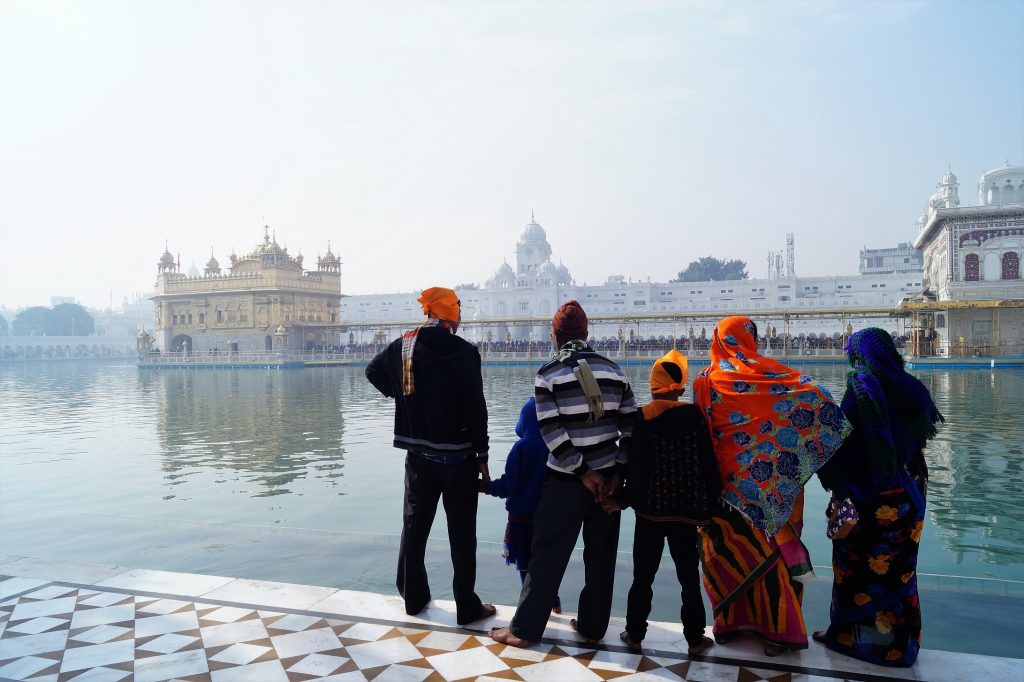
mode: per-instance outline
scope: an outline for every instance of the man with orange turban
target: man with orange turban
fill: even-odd
[[[461,319],[461,304],[454,290],[434,286],[423,291],[419,301],[427,318],[424,324],[409,331],[373,358],[366,368],[366,377],[382,394],[395,400],[394,447],[406,450],[404,512],[396,583],[409,615],[419,614],[431,599],[425,563],[426,545],[439,499],[443,499],[454,571],[453,590],[459,625],[494,615],[494,606],[482,603],[475,591],[476,563],[476,522],[480,474],[485,482],[489,481],[488,462],[487,409],[483,393],[480,357],[476,347],[456,335]]]

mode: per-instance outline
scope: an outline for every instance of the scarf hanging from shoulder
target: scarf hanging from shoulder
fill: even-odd
[[[402,339],[402,379],[403,395],[409,396],[415,392],[415,384],[413,368],[413,354],[420,330],[427,327],[439,326],[452,333],[452,329],[450,323],[435,317],[429,316],[424,324],[405,333]]]
[[[810,378],[758,352],[753,323],[745,317],[728,317],[716,324],[710,351],[711,364],[694,380],[694,401],[706,412],[722,483],[722,501],[740,511],[755,526],[770,536],[775,535],[790,519],[803,485],[835,452],[844,438],[848,424],[829,393]]]
[[[570,366],[576,379],[584,393],[588,408],[588,421],[592,423],[601,419],[604,415],[604,401],[601,389],[587,361],[582,359],[576,359],[574,355],[582,351],[590,350],[589,346],[582,340],[571,340],[562,346],[555,355],[555,359]]]

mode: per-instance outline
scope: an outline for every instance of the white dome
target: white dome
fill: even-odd
[[[941,184],[952,185],[958,183],[958,179],[956,175],[950,170],[942,177]]]
[[[537,223],[535,221],[531,220],[522,233],[520,239],[523,241],[546,241],[546,233],[542,227]]]
[[[1024,167],[1011,165],[1007,162],[1004,166],[987,172],[982,175],[978,183],[978,193],[979,205],[984,206],[1005,204],[1024,203]]]

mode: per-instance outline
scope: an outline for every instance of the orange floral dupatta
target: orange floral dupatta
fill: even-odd
[[[694,400],[705,412],[711,431],[723,486],[722,501],[739,511],[769,536],[774,536],[790,519],[803,485],[831,457],[842,442],[846,420],[828,391],[806,376],[758,353],[753,322],[744,317],[728,317],[716,324],[710,351],[711,364],[694,379]]]

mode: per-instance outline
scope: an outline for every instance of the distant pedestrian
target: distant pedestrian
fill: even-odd
[[[610,617],[619,532],[620,512],[606,513],[600,505],[621,482],[621,467],[626,464],[637,407],[627,376],[613,361],[597,353],[587,345],[588,328],[586,313],[574,299],[559,307],[552,321],[552,334],[559,348],[555,357],[541,368],[535,379],[535,397],[540,430],[549,450],[547,477],[536,512],[531,559],[515,615],[508,628],[493,628],[490,637],[499,642],[522,648],[542,638],[553,602],[582,527],[584,546],[585,584],[579,599],[578,618],[569,622],[584,640],[593,643],[604,637]]]
[[[517,567],[522,583],[524,583],[531,557],[531,547],[535,520],[534,515],[546,476],[546,464],[549,452],[540,432],[536,411],[535,397],[530,397],[522,407],[515,431],[519,438],[510,451],[506,461],[504,474],[499,478],[481,484],[481,492],[506,500],[508,519],[505,533],[503,553],[507,564]],[[551,608],[556,613],[561,613],[561,603],[557,594]]]
[[[687,358],[673,348],[651,368],[649,383],[653,400],[642,408],[631,444],[629,465],[624,486],[614,499],[605,503],[606,511],[633,506],[635,514],[633,554],[633,582],[628,594],[626,628],[619,637],[633,651],[639,653],[647,631],[653,596],[652,586],[667,542],[681,589],[680,617],[690,654],[700,654],[715,643],[705,635],[706,619],[700,581],[697,526],[708,523],[719,507],[718,497],[721,489],[714,452],[707,424],[699,406],[678,401],[685,391],[688,375]]]
[[[394,447],[406,450],[404,513],[396,585],[405,602],[407,614],[416,615],[432,600],[425,565],[426,546],[439,499],[444,503],[454,572],[453,589],[459,625],[494,615],[495,607],[482,603],[474,591],[476,574],[476,523],[479,485],[478,476],[489,482],[488,464],[487,412],[482,386],[480,355],[472,344],[455,335],[461,320],[461,305],[454,290],[436,287],[423,291],[419,300],[428,321],[392,342],[368,363],[366,377],[382,394],[395,400]]]

